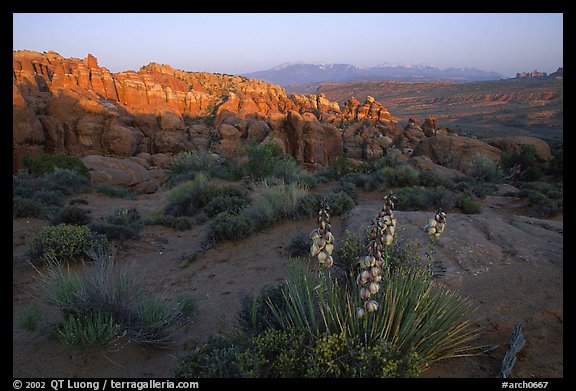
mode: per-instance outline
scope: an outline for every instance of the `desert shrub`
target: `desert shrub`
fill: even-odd
[[[107,184],[95,184],[95,190],[99,192],[115,198],[131,199],[135,199],[135,195],[132,189],[124,187],[111,185]]]
[[[419,181],[421,186],[430,187],[435,187],[442,186],[453,190],[454,185],[452,177],[441,176],[435,172],[431,170],[423,170],[420,172]]]
[[[16,322],[17,327],[24,330],[33,331],[37,329],[40,318],[40,315],[38,309],[35,305],[31,305],[26,307],[18,316]]]
[[[208,341],[190,350],[185,357],[179,364],[175,370],[175,377],[180,378],[192,377],[197,378],[229,378],[246,377],[238,361],[239,355],[246,350],[246,339],[234,335],[230,337],[225,337],[221,335],[211,336]]]
[[[243,239],[253,233],[256,228],[254,221],[249,218],[244,214],[233,214],[229,212],[222,212],[216,216],[212,222],[208,227],[206,234],[206,238],[209,242],[216,243],[225,240],[233,240],[235,241]]]
[[[71,170],[84,177],[89,178],[90,176],[89,170],[80,158],[62,153],[57,153],[55,154],[41,154],[33,158],[26,156],[23,160],[24,167],[32,176],[39,177],[54,172],[57,168]]]
[[[196,313],[197,309],[197,305],[196,301],[194,297],[189,295],[190,294],[183,294],[179,296],[178,295],[177,301],[182,313],[188,315],[192,315]]]
[[[63,193],[59,191],[43,190],[38,190],[32,195],[31,199],[43,205],[55,206],[60,207],[65,204],[65,198]]]
[[[160,215],[158,216],[150,217],[144,220],[143,223],[145,225],[163,225],[174,229],[180,231],[188,230],[192,228],[192,222],[190,218],[183,216],[179,217],[175,217],[170,215]]]
[[[398,199],[396,206],[399,210],[430,210],[437,209],[450,210],[455,204],[455,196],[451,191],[443,187],[428,188],[430,189],[416,187],[404,187],[395,193]]]
[[[87,205],[89,204],[87,200],[86,199],[78,198],[77,199],[73,199],[69,200],[68,204],[71,206],[76,205]]]
[[[322,201],[322,196],[318,194],[307,194],[299,199],[296,207],[296,211],[297,215],[310,217],[315,216],[318,212],[321,199]]]
[[[46,190],[53,191],[58,191],[65,195],[70,195],[89,191],[91,188],[89,179],[73,170],[56,168],[55,170],[38,178],[40,186]]]
[[[38,218],[42,216],[44,208],[42,204],[38,202],[31,199],[24,198],[16,196],[17,197],[13,197],[13,217],[34,217]]]
[[[330,163],[328,169],[325,174],[325,176],[331,179],[337,180],[341,178],[345,175],[354,172],[354,166],[346,156],[346,155],[342,154],[337,158]]]
[[[552,217],[562,212],[563,212],[563,184],[554,184],[543,182],[525,182],[520,184],[519,191],[511,192],[504,195],[524,198],[528,198],[531,212],[535,217],[544,218]]]
[[[481,212],[481,208],[480,204],[473,199],[470,195],[463,194],[457,198],[456,207],[460,208],[464,214],[477,214]]]
[[[343,192],[347,194],[354,202],[356,205],[358,201],[358,193],[354,184],[350,182],[342,182],[341,180],[339,187],[334,190],[333,192]]]
[[[249,215],[252,211],[260,209],[267,212],[271,211],[271,214],[267,213],[264,215],[266,220],[260,221],[256,220],[257,226],[264,227],[278,221],[295,217],[299,200],[307,194],[307,189],[296,183],[286,184],[281,182],[277,185],[271,184],[266,180],[259,183],[254,186],[255,197],[253,203],[245,212]]]
[[[419,184],[419,171],[406,163],[398,164],[394,166],[386,166],[378,170],[375,174],[378,175],[379,181],[388,186],[414,186]]]
[[[282,308],[284,301],[282,294],[282,284],[276,285],[266,285],[262,287],[258,295],[254,297],[247,295],[243,296],[241,300],[241,309],[238,314],[238,320],[241,328],[244,332],[258,334],[271,327],[277,327],[278,325],[272,312],[269,303],[271,303],[278,308]]]
[[[516,151],[512,149],[503,150],[501,157],[501,166],[510,173],[517,164],[520,168],[521,174],[514,178],[520,181],[536,181],[541,177],[542,171],[537,158],[535,147],[532,145],[522,145],[520,150]]]
[[[490,183],[485,183],[481,182],[472,186],[471,190],[470,190],[472,194],[478,197],[482,198],[492,194],[498,190],[498,186],[496,184]]]
[[[290,257],[298,257],[305,256],[309,253],[310,249],[310,239],[309,235],[299,230],[292,238],[290,243],[287,248],[287,251]]]
[[[90,210],[85,209],[74,206],[69,206],[59,210],[55,215],[51,217],[49,221],[51,225],[65,224],[74,225],[88,225],[91,221]]]
[[[339,179],[341,183],[344,182],[353,183],[356,187],[361,188],[366,188],[366,183],[368,178],[368,174],[364,173],[356,172],[350,172],[352,173],[348,173],[341,177]]]
[[[57,328],[57,334],[63,342],[72,346],[82,348],[88,345],[97,345],[104,346],[123,336],[131,341],[158,346],[168,346],[171,342],[170,336],[177,329],[189,321],[190,317],[182,311],[186,302],[179,300],[176,305],[171,305],[167,299],[143,290],[143,285],[139,279],[141,275],[126,267],[122,268],[115,264],[113,254],[107,250],[94,253],[94,262],[87,265],[82,274],[57,264],[52,264],[42,276],[43,285],[48,299],[60,309],[65,319],[64,323]]]
[[[468,172],[468,176],[469,176],[483,182],[487,182],[498,183],[503,179],[504,175],[502,170],[498,165],[485,155],[478,154],[473,157],[472,164]]]
[[[248,199],[235,196],[217,196],[209,201],[204,208],[204,213],[209,217],[213,217],[220,213],[225,211],[236,214],[243,210],[250,201]]]
[[[77,226],[65,224],[42,227],[38,236],[32,239],[30,246],[29,253],[33,262],[41,263],[56,262],[61,263],[76,262],[84,259],[84,251],[87,245],[90,234],[90,229],[85,226]]]
[[[198,173],[202,173],[205,175],[215,175],[220,171],[222,171],[220,157],[206,150],[200,150],[196,151],[186,151],[178,154],[170,161],[166,170],[168,177],[165,185],[170,188],[181,182],[189,180],[193,180]]]
[[[70,347],[78,349],[84,349],[90,346],[105,348],[111,345],[119,339],[121,335],[120,326],[116,324],[111,316],[98,313],[96,314],[88,314],[77,316],[67,316],[63,323],[56,327],[55,333],[60,342]]]
[[[90,229],[94,232],[105,235],[110,240],[114,240],[139,239],[139,232],[143,225],[143,222],[140,214],[136,208],[121,208],[114,211],[112,215],[106,217],[105,221],[102,223],[93,223],[89,225]]]
[[[202,173],[198,173],[192,181],[183,182],[176,186],[168,193],[167,197],[169,204],[166,208],[164,213],[176,216],[191,216],[201,207],[206,198],[205,193],[213,192],[214,185],[209,184],[207,176]]]
[[[337,264],[341,265],[344,270],[351,273],[358,262],[360,256],[366,255],[365,254],[367,243],[367,238],[365,234],[353,232],[349,230],[346,230],[342,239],[337,245],[337,250],[334,257]]]
[[[556,179],[563,179],[563,149],[557,149],[552,153],[552,157],[549,162],[546,170],[547,174],[552,175]]]
[[[344,191],[338,192],[331,192],[327,194],[326,201],[330,208],[331,214],[336,215],[341,215],[355,207],[355,204],[351,197]]]

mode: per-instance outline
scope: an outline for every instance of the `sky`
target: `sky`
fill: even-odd
[[[284,63],[336,63],[360,66],[425,64],[443,69],[450,67],[471,67],[487,71],[497,71],[505,77],[514,77],[516,72],[536,70],[552,73],[563,64],[563,13],[443,13],[241,13],[140,13],[136,14],[120,13],[14,13],[13,18],[13,50],[54,51],[65,57],[85,58],[89,52],[98,59],[99,65],[113,72],[136,70],[152,61],[169,65],[181,70],[239,74],[269,69]]]

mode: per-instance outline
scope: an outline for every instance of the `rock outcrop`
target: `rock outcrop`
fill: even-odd
[[[528,136],[507,136],[505,137],[495,137],[484,140],[489,144],[503,150],[510,149],[518,153],[521,149],[522,145],[533,145],[539,162],[546,162],[551,156],[551,150],[549,144],[539,138]]]
[[[326,165],[343,151],[343,127],[359,122],[363,124],[360,132],[366,139],[348,138],[346,143],[350,150],[362,150],[358,157],[377,158],[391,144],[389,134],[396,129],[397,121],[381,104],[369,96],[363,104],[351,98],[342,112],[338,103],[330,101],[323,95],[287,95],[280,86],[232,75],[180,71],[164,64],[150,63],[137,71],[127,71],[113,74],[98,64],[98,60],[90,53],[85,59],[65,58],[54,52],[15,51],[13,55],[14,135],[14,169],[18,170],[22,156],[61,151],[81,156],[102,155],[124,158],[141,154],[175,153],[186,150],[214,148],[225,155],[233,155],[240,142],[248,139],[259,142],[274,141],[303,164]]]
[[[501,150],[483,141],[475,139],[453,135],[435,135],[421,141],[412,152],[412,157],[423,155],[427,156],[436,164],[463,172],[467,173],[471,166],[474,158],[477,154],[484,155],[496,163],[500,161]]]

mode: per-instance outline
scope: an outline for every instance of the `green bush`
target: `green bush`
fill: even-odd
[[[473,157],[472,165],[469,170],[468,173],[469,176],[478,180],[482,182],[488,182],[497,183],[502,180],[504,175],[502,170],[499,165],[495,163],[489,158],[486,155],[478,154]]]
[[[38,179],[40,186],[46,190],[53,191],[58,191],[65,195],[70,195],[90,191],[91,187],[89,179],[73,170],[56,168],[53,172],[46,174]]]
[[[213,175],[219,171],[221,164],[219,161],[219,157],[206,150],[192,151],[194,152],[188,151],[182,152],[173,157],[166,169],[168,176],[166,183],[166,186],[170,188],[181,182],[189,180],[193,180],[198,173],[203,173],[203,175]]]
[[[99,192],[115,198],[131,199],[131,200],[135,199],[135,195],[133,191],[129,188],[124,187],[105,184],[95,184],[95,190]]]
[[[167,215],[159,215],[161,216],[150,217],[143,221],[143,224],[148,225],[163,225],[174,229],[180,231],[188,230],[192,228],[192,222],[190,218],[184,216],[178,217]]]
[[[354,172],[354,167],[350,160],[346,157],[347,156],[343,154],[331,162],[325,175],[327,177],[334,180],[338,180],[347,174]]]
[[[520,151],[516,151],[512,149],[504,150],[501,156],[501,166],[510,173],[517,164],[520,168],[521,174],[514,179],[521,181],[536,181],[541,177],[542,173],[540,165],[538,161],[534,145],[522,145]]]
[[[105,235],[110,240],[117,240],[138,239],[140,230],[144,224],[140,214],[136,208],[121,208],[116,210],[115,210],[113,214],[107,217],[103,223],[93,223],[89,225],[90,229],[94,232]]]
[[[330,210],[331,214],[336,215],[341,215],[354,208],[355,204],[351,197],[345,192],[341,191],[342,192],[332,192],[327,195],[326,200],[329,206],[330,206]]]
[[[209,217],[213,217],[222,212],[226,211],[234,214],[238,214],[242,210],[243,210],[250,201],[243,198],[232,196],[233,197],[225,196],[217,196],[208,202],[204,208],[204,213]]]
[[[340,264],[346,272],[351,272],[359,261],[359,257],[365,255],[367,243],[367,236],[359,233],[358,234],[347,229],[344,234],[343,238],[337,244],[336,250],[334,254],[335,263]]]
[[[299,231],[293,237],[290,243],[287,248],[288,255],[292,257],[300,257],[307,256],[310,250],[311,240],[308,234],[303,232]]]
[[[558,149],[553,152],[552,157],[548,164],[547,174],[552,175],[555,179],[563,179],[563,149]]]
[[[241,298],[241,309],[238,314],[238,320],[241,328],[245,333],[258,334],[271,327],[276,327],[280,326],[276,322],[269,303],[273,304],[277,308],[282,308],[284,301],[283,297],[282,284],[272,286],[266,284],[260,291],[259,295],[253,297],[246,295]]]
[[[85,209],[74,206],[70,206],[59,210],[55,215],[50,218],[50,225],[66,224],[73,225],[88,225],[91,221],[90,210]]]
[[[16,323],[18,328],[30,331],[34,331],[38,326],[40,316],[38,310],[36,306],[28,306],[18,315]]]
[[[474,200],[471,196],[467,195],[462,195],[464,196],[459,197],[456,203],[456,206],[461,209],[463,213],[468,214],[477,214],[481,212],[481,207],[479,203]]]
[[[209,242],[216,243],[225,240],[231,240],[235,241],[243,239],[253,233],[256,227],[253,221],[243,214],[233,214],[229,212],[223,212],[217,215],[209,226],[206,233],[206,237]]]
[[[414,187],[413,188],[406,187],[396,191],[395,195],[398,199],[396,206],[398,210],[427,210],[442,209],[448,211],[455,205],[455,195],[449,190],[443,187],[428,188]]]
[[[43,205],[55,206],[59,207],[64,206],[65,202],[65,198],[63,193],[59,191],[43,190],[37,190],[33,195],[31,199]]]
[[[89,179],[90,175],[89,170],[80,158],[62,153],[57,153],[55,154],[41,154],[33,158],[26,156],[23,160],[23,164],[26,170],[33,176],[38,177],[51,173],[57,168],[71,170]]]
[[[38,236],[33,239],[30,245],[30,255],[33,262],[40,262],[47,263],[54,262],[61,263],[76,262],[84,259],[84,251],[87,245],[90,234],[90,229],[85,226],[77,226],[65,224],[42,227]]]
[[[13,197],[13,217],[17,218],[22,217],[33,217],[38,218],[42,216],[44,208],[42,204],[36,201],[29,199],[16,196],[17,197]]]

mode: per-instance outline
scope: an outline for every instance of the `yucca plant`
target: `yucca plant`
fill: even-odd
[[[473,325],[470,319],[472,309],[470,303],[456,293],[431,283],[427,271],[416,269],[404,270],[389,274],[381,281],[382,289],[373,299],[378,302],[378,309],[368,317],[358,318],[356,311],[361,299],[346,286],[340,287],[337,282],[330,279],[322,279],[315,273],[308,270],[303,263],[291,261],[288,267],[288,276],[284,290],[285,309],[281,311],[273,303],[269,304],[278,324],[283,328],[293,328],[302,330],[317,338],[326,335],[342,334],[346,339],[363,341],[367,348],[377,343],[386,342],[390,347],[390,351],[406,356],[416,353],[420,360],[421,371],[438,360],[472,354],[478,347],[473,343],[479,332]]]

